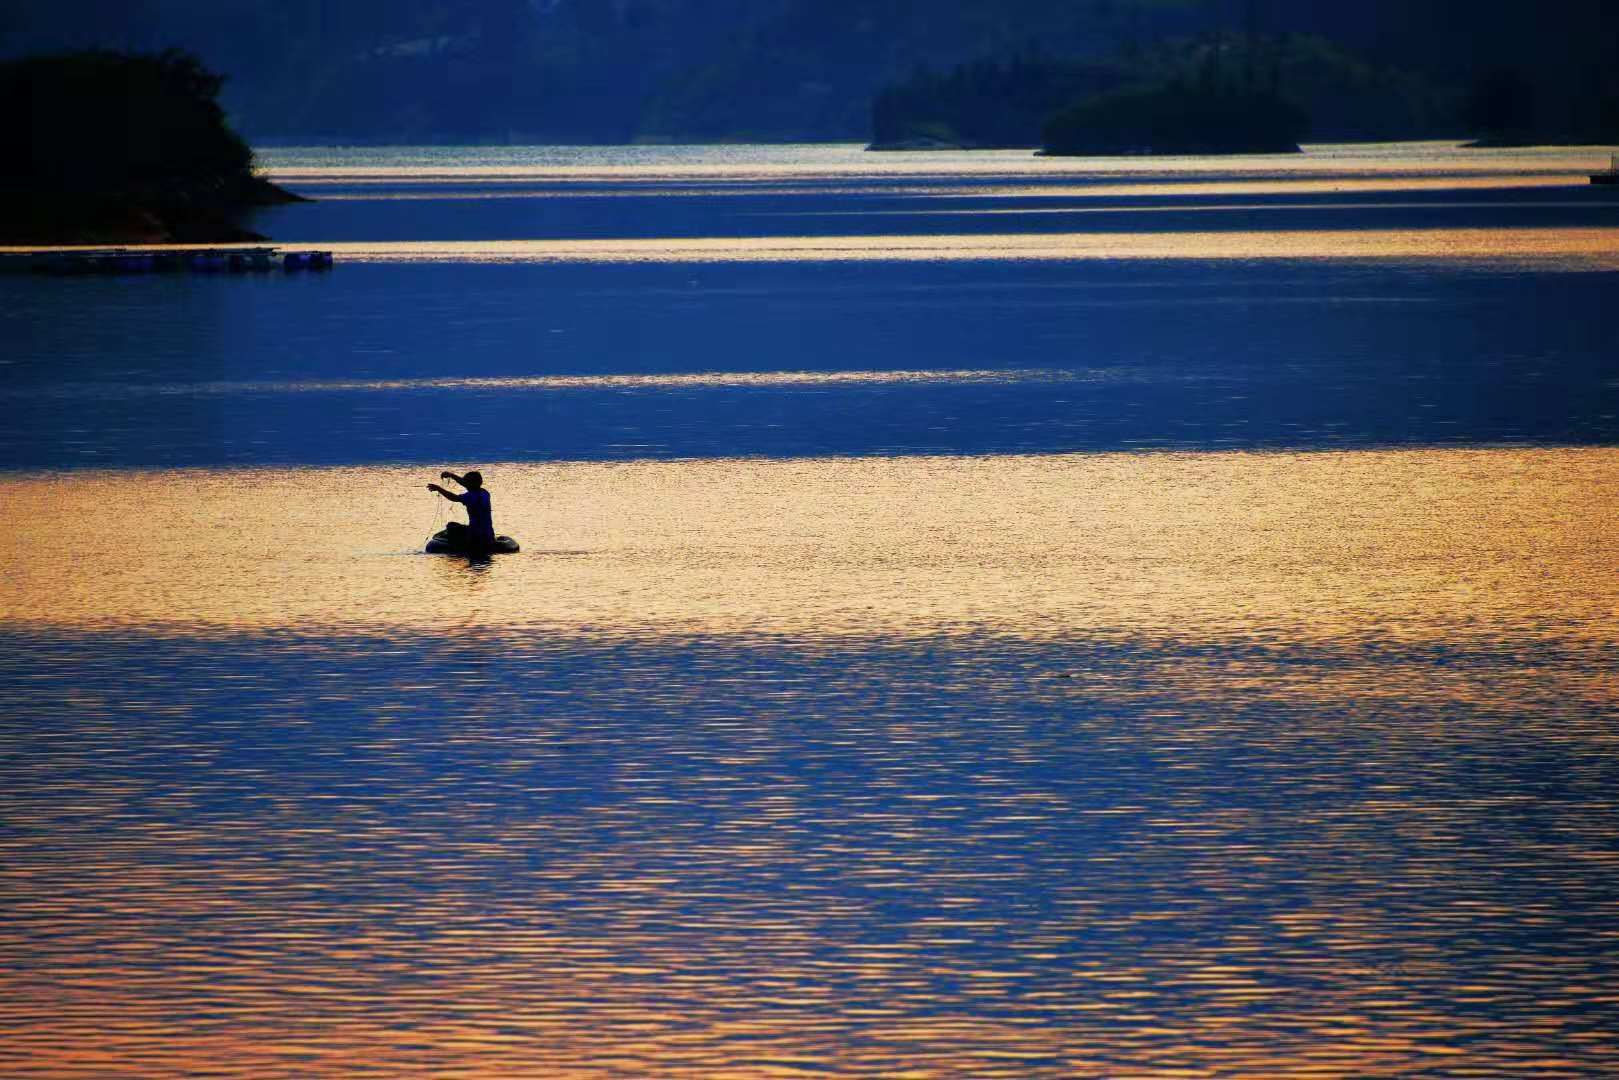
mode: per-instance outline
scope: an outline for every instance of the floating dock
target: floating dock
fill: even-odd
[[[31,272],[62,276],[177,272],[220,273],[325,271],[334,265],[331,251],[287,251],[274,247],[174,247],[132,248],[116,247],[93,249],[61,249],[0,255],[0,270],[9,273]]]
[[[1619,155],[1613,155],[1610,160],[1610,168],[1605,172],[1601,172],[1590,175],[1590,183],[1598,185],[1619,186]]]

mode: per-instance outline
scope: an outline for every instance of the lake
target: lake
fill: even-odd
[[[867,154],[854,147],[280,148],[260,152],[271,176],[318,201],[264,211],[256,226],[286,245],[334,250],[330,273],[0,279],[0,491],[11,514],[0,613],[0,1052],[6,1077],[607,1077],[1604,1076],[1619,1071],[1619,575],[1619,199],[1584,182],[1606,153],[1406,145],[1313,147],[1294,157],[1049,159],[1011,152]],[[423,489],[443,469],[481,468],[520,554],[480,562],[420,553],[453,508]]]

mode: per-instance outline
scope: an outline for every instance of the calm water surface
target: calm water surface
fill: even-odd
[[[279,239],[341,252],[324,276],[0,279],[0,491],[10,512],[0,610],[0,1072],[9,1077],[1604,1076],[1619,1071],[1619,636],[1618,202],[1582,185],[1602,154],[1413,147],[1320,147],[1296,158],[1061,160],[1007,154],[865,155],[848,148],[275,150],[266,164],[318,203],[270,211],[260,225]],[[417,553],[446,512],[421,489],[444,465],[482,467],[521,555],[479,564]]]

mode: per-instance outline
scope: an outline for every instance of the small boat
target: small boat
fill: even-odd
[[[492,545],[473,547],[457,543],[450,538],[445,530],[441,530],[433,535],[428,541],[425,547],[425,552],[431,554],[481,555],[486,554],[514,554],[520,551],[519,543],[509,536],[497,535]]]
[[[1590,182],[1595,185],[1619,186],[1619,155],[1612,155],[1609,170],[1590,175]]]

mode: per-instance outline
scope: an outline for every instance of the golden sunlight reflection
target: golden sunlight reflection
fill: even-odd
[[[7,506],[24,507],[0,543],[8,567],[0,617],[14,624],[84,627],[117,624],[232,629],[317,625],[548,627],[572,631],[751,632],[790,634],[925,634],[980,629],[1019,634],[1180,632],[1214,638],[1391,640],[1502,634],[1610,635],[1619,597],[1619,539],[1610,525],[1619,497],[1619,450],[1483,449],[1328,453],[1168,453],[1017,457],[482,464],[495,498],[496,528],[520,539],[524,553],[482,566],[417,554],[440,510],[423,489],[437,467],[62,473],[43,480],[13,475],[0,484]]]
[[[440,240],[334,241],[320,244],[344,262],[481,262],[485,264],[559,264],[563,262],[674,264],[681,262],[1029,262],[1162,259],[1333,259],[1371,259],[1499,270],[1619,270],[1619,230],[1604,227],[1524,228],[1325,228],[1255,232],[928,233],[921,235],[767,236],[696,236],[692,238],[616,238],[612,240]],[[130,244],[130,251],[157,251],[163,244]],[[73,251],[74,245],[25,251]],[[0,248],[0,254],[24,248]]]
[[[9,557],[0,705],[0,1009],[7,1080],[154,1077],[756,1078],[807,1075],[1056,1080],[1126,1076],[1614,1076],[1615,854],[1612,488],[1614,450],[488,466],[532,552],[481,568],[399,552],[414,474],[400,470],[64,477],[5,489],[73,540]],[[124,604],[140,619],[165,602],[179,609],[141,633],[91,630]],[[820,637],[643,635],[661,625],[830,634]],[[966,614],[997,634],[907,637]],[[547,633],[549,615],[601,620],[601,635]],[[292,542],[321,528],[338,530],[325,545]]]
[[[341,259],[367,262],[604,263],[920,261],[1153,259],[1157,260],[1374,259],[1446,262],[1477,260],[1498,267],[1613,270],[1619,267],[1619,230],[1599,227],[1517,228],[1283,230],[1256,232],[969,234],[802,236],[538,240],[345,242],[326,245]]]
[[[1598,226],[1509,228],[1317,229],[1242,231],[1092,232],[664,237],[574,239],[355,241],[322,242],[342,262],[532,264],[581,263],[746,263],[1155,260],[1380,260],[1513,270],[1604,271],[1619,269],[1619,230]],[[83,250],[83,245],[44,248],[0,247],[0,252]],[[158,251],[174,245],[131,245],[129,250]],[[1030,212],[992,210],[982,216]],[[935,214],[939,211],[918,210],[903,213]],[[183,245],[189,251],[210,245]]]
[[[1580,176],[1562,171],[1545,173],[1496,173],[1449,175],[1376,175],[1274,176],[1251,180],[1144,177],[1123,183],[1094,179],[1078,183],[993,178],[975,183],[962,183],[955,177],[921,177],[880,184],[851,179],[826,179],[797,185],[756,181],[729,182],[724,180],[658,181],[613,185],[603,178],[581,180],[485,177],[396,176],[361,178],[312,174],[298,178],[299,187],[325,201],[407,201],[554,198],[699,198],[719,195],[780,196],[868,195],[990,199],[1023,198],[1164,198],[1238,195],[1275,196],[1376,192],[1519,191],[1577,188]]]
[[[0,396],[14,418],[14,467],[0,472],[0,1073],[7,1080],[267,1077],[761,1080],[834,1076],[1080,1080],[1081,1077],[1619,1076],[1619,450],[1605,393],[1603,275],[1475,273],[1477,268],[1619,269],[1612,227],[1293,230],[1191,214],[1181,219],[945,222],[968,231],[1125,225],[1256,231],[726,238],[778,203],[266,210],[341,262],[982,261],[983,265],[802,273],[750,266],[704,274],[583,267],[517,275],[466,266],[206,282],[31,279],[19,288],[26,346]],[[855,147],[271,148],[261,158],[277,179],[366,199],[454,196],[490,182],[515,194],[1236,195],[1248,207],[1294,193],[1391,192],[1365,206],[1424,202],[1444,211],[1530,188],[1510,221],[1607,225],[1612,203],[1557,210],[1596,163],[1585,151],[1466,151],[1451,144],[1312,147],[1291,157],[1057,160],[1023,153],[867,155]],[[452,508],[424,488],[444,468],[480,467],[519,555],[470,560],[421,552]],[[1011,260],[1231,259],[1223,265],[1016,268]],[[1114,452],[904,456],[903,447],[1122,448]],[[814,432],[813,449],[740,457],[757,432]],[[1491,223],[1505,214],[1379,216],[1367,225]],[[1321,451],[1162,451],[1163,445],[1403,447]],[[482,446],[476,461],[352,464]],[[1300,378],[1351,409],[1295,411]],[[250,467],[147,470],[147,462],[254,462]]]
[[[1026,150],[900,153],[871,153],[853,145],[402,148],[293,147],[264,149],[259,158],[273,180],[280,182],[429,182],[504,181],[774,182],[808,180],[910,179],[947,181],[952,177],[1115,177],[1149,181],[1154,178],[1465,177],[1562,177],[1565,183],[1578,181],[1605,159],[1600,149],[1557,147],[1497,149],[1466,148],[1455,142],[1406,142],[1382,144],[1313,144],[1299,154],[1160,157],[1155,156],[1039,157]]]

